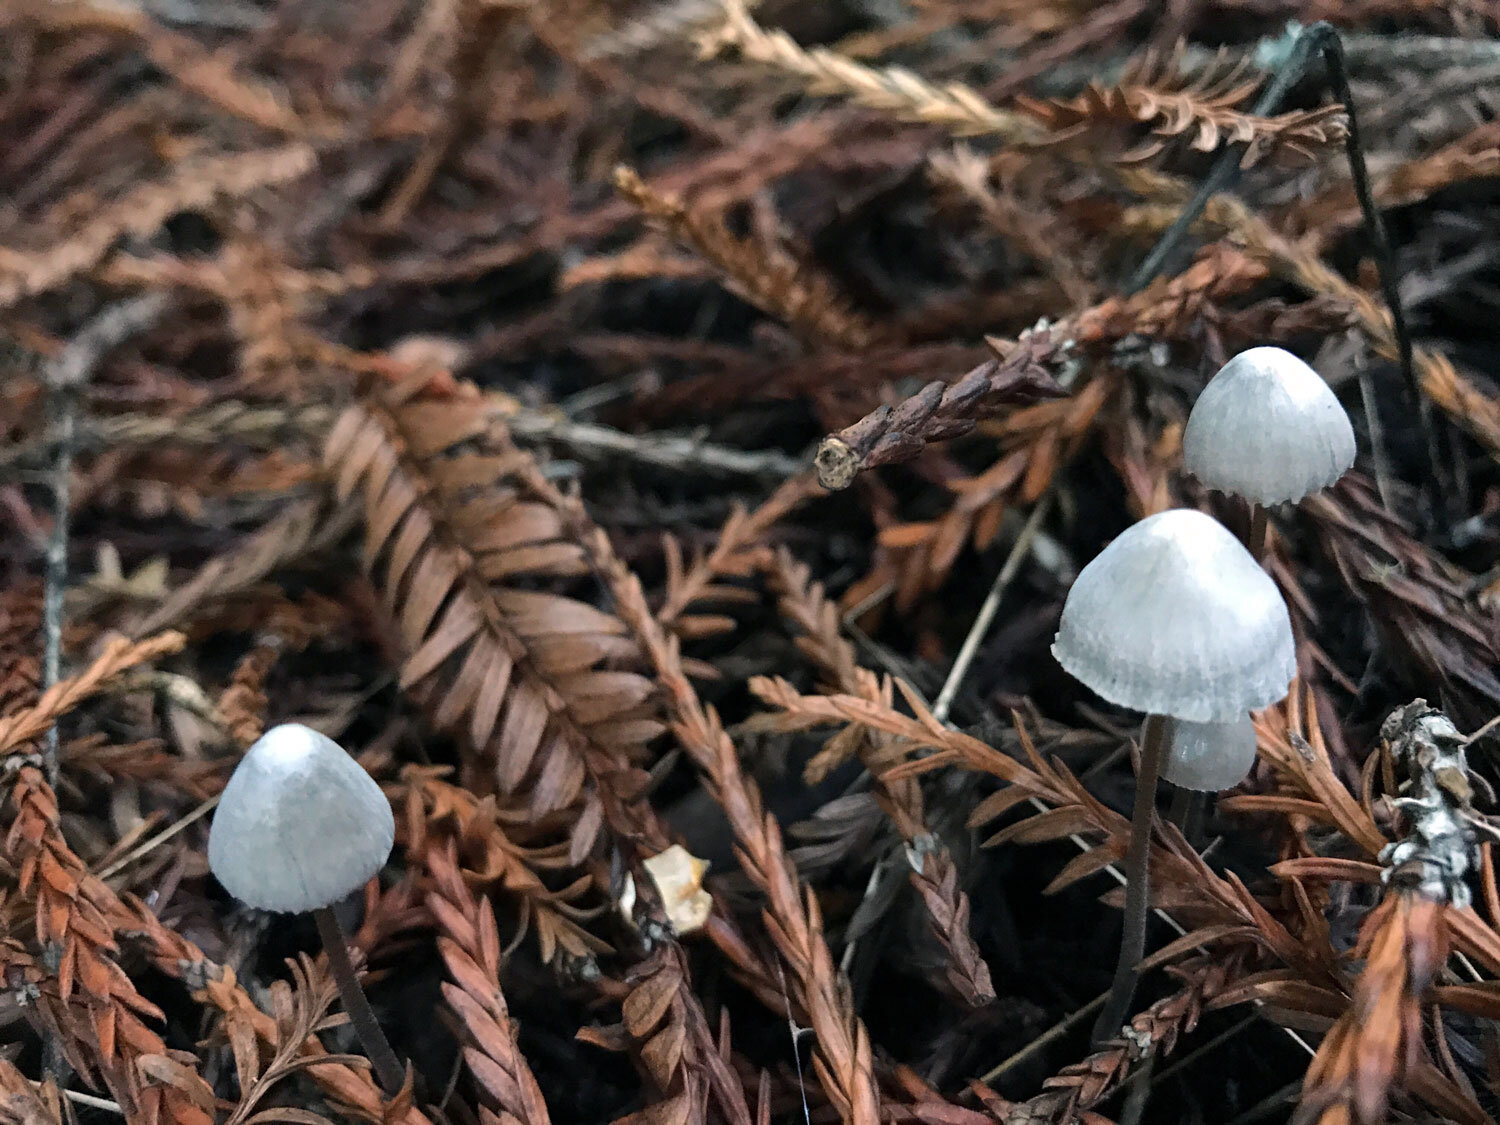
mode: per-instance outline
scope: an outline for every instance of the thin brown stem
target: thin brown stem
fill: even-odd
[[[387,1096],[394,1097],[404,1086],[405,1070],[381,1029],[366,995],[359,981],[348,951],[347,938],[331,907],[323,907],[312,912],[345,1010]]]
[[[1257,502],[1249,501],[1251,512],[1249,540],[1247,546],[1251,554],[1258,563],[1263,563],[1266,556],[1266,549],[1268,529],[1268,518],[1266,508]]]
[[[1136,986],[1137,966],[1144,955],[1149,905],[1149,848],[1157,785],[1169,742],[1171,719],[1165,715],[1147,715],[1142,730],[1142,747],[1132,817],[1131,837],[1124,870],[1126,878],[1125,903],[1120,953],[1108,999],[1095,1024],[1092,1037],[1095,1044],[1107,1043],[1118,1035],[1128,1013]]]

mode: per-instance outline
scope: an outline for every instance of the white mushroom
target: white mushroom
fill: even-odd
[[[1264,346],[1241,352],[1227,362],[1200,393],[1191,413],[1182,438],[1185,467],[1207,486],[1266,505],[1299,500],[1336,482],[1353,464],[1357,447],[1349,417],[1322,377],[1301,359],[1278,347]]]
[[[1231,721],[1201,723],[1182,721],[1174,723],[1167,757],[1161,773],[1165,780],[1180,788],[1203,792],[1216,792],[1231,788],[1243,780],[1255,765],[1257,741],[1253,723],[1247,714]]]
[[[1068,594],[1052,652],[1068,672],[1108,701],[1139,711],[1194,721],[1227,721],[1283,698],[1297,668],[1287,607],[1276,585],[1228,530],[1212,518],[1195,510],[1177,509],[1153,515],[1127,529],[1081,571]]]
[[[307,912],[336,903],[364,885],[388,860],[394,841],[394,819],[389,803],[374,780],[335,741],[301,724],[284,724],[267,731],[246,753],[225,788],[211,828],[208,855],[211,871],[234,897],[253,908],[284,912]]]
[[[1357,445],[1349,417],[1322,377],[1301,359],[1278,347],[1264,346],[1242,351],[1227,362],[1201,392],[1191,412],[1182,439],[1184,467],[1208,487],[1245,498],[1252,506],[1251,552],[1258,559],[1264,555],[1265,506],[1297,500],[1334,484],[1353,464]]]
[[[358,981],[343,931],[331,906],[368,882],[388,860],[394,841],[394,820],[390,805],[373,779],[335,741],[301,724],[282,724],[266,732],[245,754],[224,790],[210,830],[208,854],[211,871],[232,895],[252,908],[283,912],[312,912],[347,1014],[388,1095],[394,1096],[404,1085],[405,1070],[388,1042]]]
[[[1284,696],[1297,667],[1288,611],[1277,587],[1240,543],[1217,520],[1194,510],[1173,510],[1151,516],[1126,530],[1080,572],[1065,601],[1052,653],[1067,671],[1110,702],[1148,713],[1142,731],[1140,764],[1126,865],[1126,902],[1121,947],[1111,991],[1094,1027],[1096,1043],[1118,1034],[1134,991],[1136,968],[1143,955],[1149,900],[1149,842],[1157,783],[1168,748],[1172,720],[1231,722]]]

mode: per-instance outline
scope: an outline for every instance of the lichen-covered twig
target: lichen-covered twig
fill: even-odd
[[[1354,953],[1364,961],[1349,1008],[1326,1036],[1308,1071],[1296,1121],[1332,1125],[1349,1121],[1369,1125],[1383,1121],[1391,1091],[1401,1087],[1422,1087],[1445,1098],[1444,1111],[1458,1121],[1485,1120],[1478,1106],[1429,1079],[1436,1072],[1423,1043],[1423,1013],[1448,955],[1451,938],[1449,912],[1467,910],[1472,896],[1464,877],[1479,865],[1476,827],[1484,827],[1473,812],[1464,738],[1446,716],[1419,699],[1395,711],[1382,725],[1381,735],[1398,776],[1401,794],[1392,802],[1406,817],[1406,835],[1380,850],[1387,896],[1365,920]]]

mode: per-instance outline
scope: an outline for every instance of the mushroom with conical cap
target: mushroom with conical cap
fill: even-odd
[[[211,871],[236,899],[260,910],[313,913],[348,1015],[388,1094],[401,1090],[405,1071],[381,1031],[349,958],[347,940],[331,907],[377,875],[389,857],[394,841],[394,820],[390,805],[374,780],[334,740],[308,727],[294,723],[273,727],[248,749],[224,790],[210,830],[208,855]]]
[[[1232,787],[1244,780],[1255,764],[1257,744],[1253,723],[1247,714],[1227,722],[1198,722],[1180,721],[1173,724],[1171,741],[1162,771],[1164,779],[1180,788],[1206,793],[1218,792]]]
[[[1211,517],[1194,510],[1171,510],[1148,517],[1123,532],[1080,572],[1066,598],[1052,652],[1066,670],[1108,701],[1146,713],[1126,867],[1126,905],[1120,955],[1111,991],[1095,1025],[1094,1038],[1102,1043],[1118,1034],[1134,990],[1136,967],[1143,956],[1148,908],[1149,840],[1157,782],[1169,746],[1171,720],[1229,722],[1285,696],[1296,668],[1289,614],[1276,585],[1232,534]]]
[[[1297,500],[1334,484],[1353,464],[1356,453],[1355,435],[1348,415],[1321,376],[1300,358],[1276,346],[1253,347],[1232,357],[1206,385],[1192,408],[1182,439],[1184,466],[1207,487],[1246,498],[1252,504],[1253,524],[1251,551],[1259,559],[1264,553],[1265,506]]]
[[[1136,710],[1194,721],[1227,721],[1283,698],[1297,667],[1287,607],[1275,584],[1230,532],[1213,518],[1195,510],[1179,509],[1155,514],[1127,529],[1081,571],[1067,597],[1052,651],[1063,668],[1108,701]]]
[[[376,783],[334,740],[301,724],[286,724],[272,728],[248,750],[223,792],[210,832],[209,861],[213,873],[235,898],[254,908],[283,912],[308,912],[337,902],[364,885],[385,865],[394,843],[394,819],[389,803]]]

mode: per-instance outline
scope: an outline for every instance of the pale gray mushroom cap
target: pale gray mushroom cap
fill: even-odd
[[[364,885],[386,863],[394,843],[394,818],[388,801],[370,775],[332,739],[301,724],[284,724],[267,731],[246,753],[224,790],[210,830],[208,855],[211,871],[235,898],[254,908],[285,912],[305,912],[333,904]]]
[[[1348,415],[1321,376],[1303,361],[1281,348],[1266,346],[1249,349],[1231,358],[1204,388],[1193,407],[1182,438],[1185,468],[1208,487],[1241,496],[1265,506],[1295,500],[1334,484],[1355,461],[1356,441]]]
[[[1204,792],[1216,792],[1236,786],[1249,774],[1256,760],[1256,736],[1253,723],[1247,714],[1225,723],[1200,723],[1177,720],[1173,726],[1172,738],[1162,776],[1177,787]]]
[[[1284,697],[1296,668],[1288,610],[1276,585],[1238,541],[1218,522],[1197,510],[1176,509],[1153,515],[1128,528],[1081,571],[1066,599],[1052,652],[1063,668],[1102,697],[1122,707],[1194,721],[1229,721]]]

